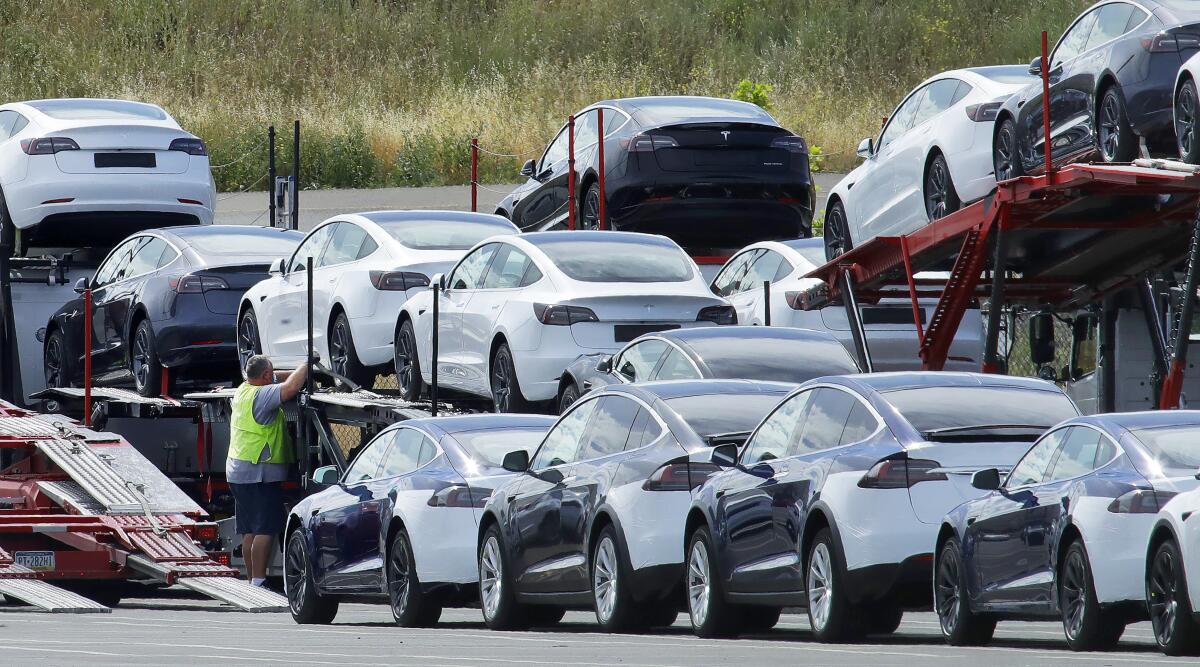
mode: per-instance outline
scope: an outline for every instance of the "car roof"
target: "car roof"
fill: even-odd
[[[383,223],[405,221],[465,221],[509,227],[515,227],[508,219],[496,214],[447,210],[378,210],[343,215],[339,217],[357,216],[378,224]]]
[[[293,237],[298,240],[304,238],[304,233],[289,229],[251,225],[182,225],[162,228],[158,231],[183,239],[207,236],[223,235],[231,233],[252,236],[276,234]]]
[[[698,96],[644,96],[607,100],[599,102],[591,106],[610,106],[620,109],[629,115],[642,127],[704,121],[750,122],[778,127],[780,123],[758,105],[733,99]],[[687,113],[687,109],[694,109],[694,113]]]
[[[701,379],[697,380],[677,380],[645,382],[628,385],[612,385],[605,387],[603,391],[632,394],[644,399],[653,397],[665,400],[695,396],[716,395],[736,395],[759,394],[785,395],[795,388],[795,384],[747,380],[713,379]]]
[[[44,124],[83,123],[91,123],[118,120],[178,128],[178,124],[164,108],[155,104],[115,98],[95,98],[79,97],[77,98],[56,98],[36,99],[10,103],[0,107],[15,110],[35,118]],[[99,116],[91,118],[63,118],[57,117],[48,112],[47,108],[69,109],[73,105],[80,108],[90,105],[97,108],[107,106],[115,108],[123,106],[128,110],[143,110],[163,115],[159,118],[141,117],[111,117]]]
[[[488,414],[483,414],[420,418],[407,420],[399,423],[402,425],[425,429],[431,427],[451,435],[464,432],[493,429],[535,428],[548,428],[555,423],[556,418],[544,415],[520,414]]]
[[[1055,392],[1061,391],[1053,384],[1044,380],[1005,375],[959,372],[937,371],[900,371],[866,374],[856,374],[841,376],[831,379],[840,380],[846,384],[872,390],[879,393],[908,389],[936,387],[1006,387]]]
[[[741,326],[721,326],[717,327],[698,327],[669,330],[647,335],[647,337],[656,336],[688,344],[702,344],[707,341],[746,340],[744,341],[765,340],[809,341],[815,343],[828,343],[841,344],[831,334],[815,330],[789,327]]]
[[[1111,430],[1121,429],[1130,430],[1175,426],[1200,426],[1200,410],[1155,410],[1145,411],[1111,413],[1083,416],[1073,419],[1069,423],[1083,423],[1090,424]]]
[[[547,244],[573,242],[592,242],[613,241],[678,248],[677,244],[666,236],[633,232],[609,231],[577,230],[575,231],[553,231],[524,233],[516,237],[536,247],[540,247]]]

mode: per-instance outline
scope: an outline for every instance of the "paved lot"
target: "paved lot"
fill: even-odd
[[[705,640],[693,637],[683,615],[670,631],[653,635],[608,635],[597,633],[592,613],[572,612],[556,630],[504,633],[487,631],[476,609],[447,610],[438,629],[407,630],[393,626],[387,607],[346,603],[332,626],[297,626],[287,614],[244,614],[220,607],[214,602],[184,599],[130,600],[107,615],[49,615],[0,606],[0,648],[6,664],[37,665],[85,664],[94,665],[244,665],[271,664],[368,666],[381,664],[462,667],[489,665],[559,665],[577,667],[629,666],[636,667],[776,665],[1016,666],[1197,664],[1194,659],[1166,658],[1156,650],[1147,622],[1129,627],[1117,652],[1082,654],[1067,651],[1059,623],[1002,623],[992,645],[980,648],[952,648],[943,644],[934,614],[908,613],[898,634],[857,645],[823,645],[811,643],[805,616],[785,615],[774,631],[733,640]]]

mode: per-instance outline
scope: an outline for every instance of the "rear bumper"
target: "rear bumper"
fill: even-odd
[[[223,376],[236,371],[238,362],[234,316],[214,316],[203,310],[190,309],[173,318],[152,323],[159,360],[166,367],[184,369],[189,377],[202,377]]]

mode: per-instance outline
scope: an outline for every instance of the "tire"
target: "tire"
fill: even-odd
[[[551,627],[557,625],[565,615],[566,609],[563,607],[548,605],[528,606],[525,612],[529,627]]]
[[[805,561],[806,587],[808,602],[808,615],[814,638],[823,643],[840,643],[857,639],[861,633],[855,617],[854,609],[844,592],[844,565],[829,528],[823,528],[814,536]]]
[[[289,533],[284,561],[284,574],[285,594],[289,603],[289,609],[294,620],[299,624],[329,624],[337,614],[338,602],[336,598],[324,596],[317,592],[304,537],[300,530],[295,530]]]
[[[778,624],[782,611],[781,607],[755,606],[747,606],[741,608],[739,612],[742,629],[749,632],[763,632],[771,630]]]
[[[719,572],[713,557],[714,551],[710,530],[706,527],[701,527],[692,533],[688,541],[685,572],[685,589],[690,621],[695,635],[704,638],[725,637],[735,635],[738,629],[735,607],[726,601]]]
[[[253,309],[247,308],[243,313],[238,322],[237,343],[237,349],[239,361],[239,370],[244,380],[246,365],[250,357],[262,353],[261,335],[256,316]]]
[[[1174,540],[1168,540],[1157,548],[1147,568],[1146,585],[1146,598],[1155,638],[1162,652],[1170,656],[1189,656],[1200,655],[1200,625],[1195,621],[1187,586],[1185,568],[1178,546]]]
[[[956,211],[961,207],[961,202],[955,189],[948,165],[943,155],[938,154],[930,164],[926,174],[923,192],[927,214],[930,221],[936,220]]]
[[[55,329],[48,337],[44,348],[43,367],[47,387],[68,387],[73,386],[78,372],[75,367],[74,355],[68,351],[64,333],[59,329]]]
[[[668,628],[674,625],[678,618],[680,611],[677,606],[668,604],[660,604],[649,606],[644,612],[644,626],[647,628]]]
[[[1058,599],[1068,646],[1075,651],[1087,651],[1108,650],[1116,646],[1125,627],[1118,617],[1102,609],[1096,599],[1094,584],[1087,552],[1081,540],[1076,539],[1067,549],[1058,574]]]
[[[1102,161],[1108,163],[1119,163],[1130,162],[1137,157],[1139,150],[1138,140],[1129,123],[1123,100],[1116,86],[1111,86],[1105,90],[1097,107],[1096,134],[1097,147]]]
[[[934,569],[933,598],[935,612],[938,616],[940,628],[947,643],[953,646],[981,646],[991,642],[997,622],[992,618],[975,614],[970,611],[966,570],[960,557],[961,547],[957,538],[950,538],[938,553]]]
[[[602,529],[592,550],[590,565],[593,601],[598,625],[605,632],[629,632],[642,629],[640,611],[637,607],[631,591],[632,587],[631,567],[627,564],[619,543],[615,527],[611,523]]]
[[[492,391],[495,413],[520,413],[529,412],[530,405],[525,399],[520,388],[511,351],[507,343],[501,343],[492,358],[490,374],[490,384]]]
[[[558,399],[557,405],[559,414],[565,414],[568,408],[581,398],[581,392],[577,384],[572,379],[563,389]]]
[[[422,378],[415,333],[411,320],[405,320],[399,329],[394,341],[394,368],[397,383],[403,398],[409,401],[417,401],[425,391],[425,384]]]
[[[1022,161],[1016,132],[1015,121],[1011,118],[1006,118],[1001,123],[994,137],[993,146],[993,165],[995,180],[999,182],[1008,180],[1026,175]]]
[[[130,345],[129,366],[134,378],[135,387],[139,395],[147,397],[159,396],[164,388],[161,386],[162,372],[163,368],[158,359],[155,336],[149,319],[143,319],[137,324]]]
[[[480,593],[481,608],[485,623],[491,630],[517,630],[529,627],[529,618],[526,607],[517,601],[512,577],[509,573],[509,565],[499,527],[493,523],[484,534],[479,553]]]
[[[1174,101],[1174,125],[1176,133],[1176,147],[1181,160],[1190,164],[1200,164],[1200,117],[1200,97],[1197,93],[1197,87],[1195,81],[1189,78],[1184,83]]]
[[[599,203],[600,199],[598,183],[591,183],[585,193],[580,205],[578,229],[587,230],[600,230],[599,211]]]
[[[862,609],[866,626],[866,633],[872,635],[887,635],[895,633],[898,629],[903,619],[903,611],[897,604],[890,602],[876,602]]]
[[[330,327],[328,344],[330,356],[330,369],[366,389],[372,388],[374,381],[374,373],[362,365],[357,354],[350,327],[348,318],[344,312],[340,312]]]
[[[853,248],[853,242],[850,236],[847,217],[844,206],[840,200],[834,202],[827,212],[823,232],[825,251],[827,261],[832,261]]]
[[[396,624],[401,627],[432,627],[436,625],[442,613],[442,606],[423,591],[417,573],[410,538],[402,527],[393,536],[389,545],[385,570],[389,602]]]

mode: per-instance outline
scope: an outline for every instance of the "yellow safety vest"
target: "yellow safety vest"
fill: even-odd
[[[269,463],[292,463],[294,459],[290,437],[286,429],[286,422],[282,406],[278,411],[274,419],[267,425],[260,424],[255,420],[253,412],[254,399],[261,386],[243,383],[238,388],[232,402],[232,414],[228,457],[258,464],[264,443],[269,445],[270,451]]]

